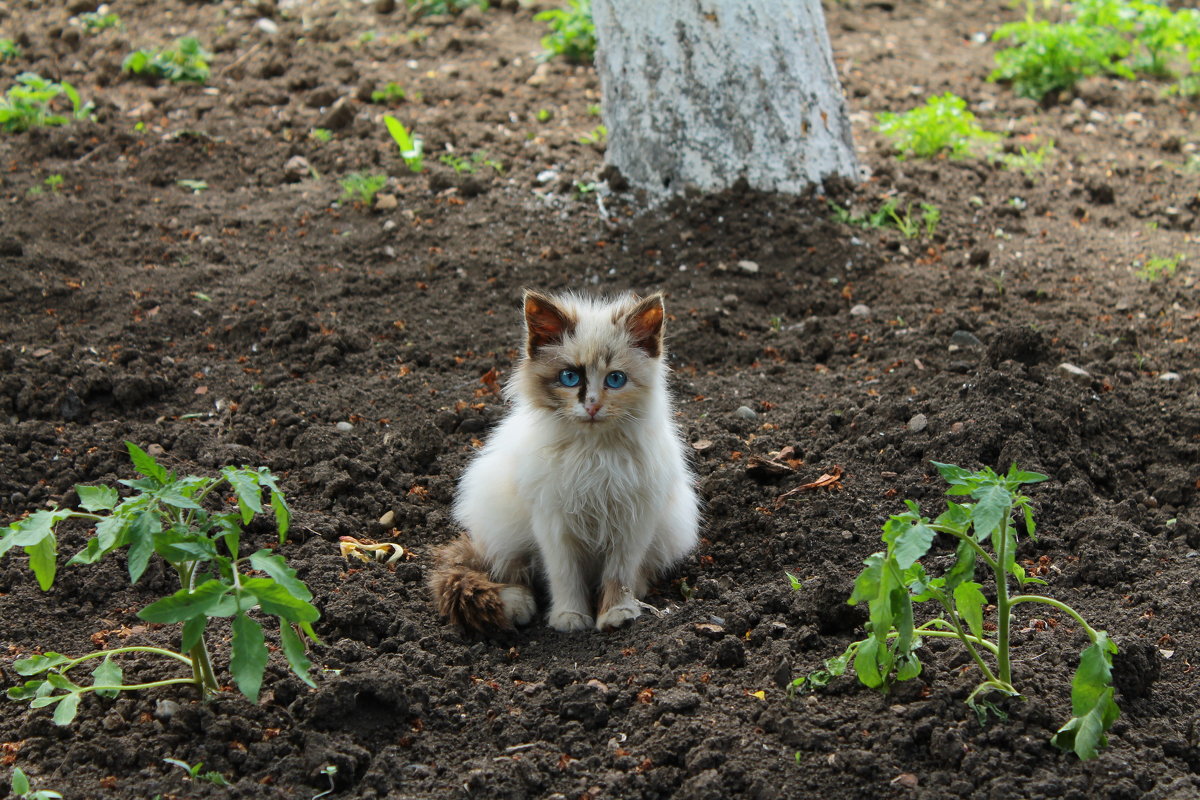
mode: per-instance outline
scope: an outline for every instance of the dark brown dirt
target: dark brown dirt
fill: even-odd
[[[1094,80],[1046,110],[984,80],[995,48],[975,38],[1021,13],[990,2],[843,3],[826,11],[869,178],[854,194],[834,193],[861,214],[889,195],[942,209],[936,235],[912,240],[833,222],[823,198],[767,197],[736,191],[641,211],[632,197],[572,191],[599,178],[603,152],[577,138],[597,125],[598,84],[590,68],[534,61],[542,28],[525,8],[414,22],[358,2],[115,2],[126,30],[75,36],[65,3],[0,3],[0,31],[21,41],[25,55],[0,67],[4,88],[24,69],[74,82],[99,108],[94,122],[0,138],[0,519],[73,498],[73,485],[130,477],[121,441],[160,445],[171,468],[204,473],[226,463],[266,465],[281,475],[298,517],[286,554],[321,608],[318,688],[310,691],[274,659],[258,707],[232,692],[209,704],[166,690],[86,702],[71,728],[13,702],[0,706],[0,758],[68,797],[310,797],[329,788],[322,768],[337,765],[335,797],[773,798],[777,797],[1188,798],[1200,796],[1200,714],[1197,710],[1200,403],[1196,352],[1197,104],[1161,96],[1157,84]],[[519,340],[518,298],[523,287],[666,291],[681,423],[691,443],[706,509],[703,545],[675,582],[663,582],[649,600],[667,613],[615,634],[559,635],[540,623],[500,641],[469,641],[438,621],[422,589],[431,549],[455,535],[448,511],[456,477],[504,406],[479,377],[510,370]],[[843,603],[862,558],[879,548],[879,525],[909,497],[934,514],[944,495],[929,460],[1006,468],[1013,461],[1054,478],[1034,488],[1041,538],[1021,558],[1048,558],[1049,589],[1117,639],[1120,717],[1100,758],[1083,764],[1047,742],[1069,712],[1069,684],[1082,636],[1065,621],[1044,632],[1019,614],[1016,678],[1028,699],[1006,703],[1009,719],[982,727],[962,701],[976,679],[955,649],[930,642],[923,676],[884,696],[843,677],[821,693],[789,699],[783,686],[861,636],[861,615]],[[100,630],[113,642],[176,642],[176,631],[139,628],[135,611],[172,587],[160,570],[129,588],[122,563],[64,568],[54,590],[40,594],[18,554],[0,563],[0,680],[12,686],[11,659],[41,649],[83,653]],[[904,109],[946,90],[966,97],[987,128],[1058,143],[1044,173],[1029,178],[982,161],[896,162],[870,127],[873,112]],[[123,55],[190,32],[217,50],[209,88],[147,84],[119,75]],[[393,111],[426,138],[427,172],[411,175],[396,156],[369,93],[390,80],[411,92]],[[346,563],[336,549],[341,534],[396,538],[413,556],[396,568]],[[341,177],[362,170],[390,173],[394,210],[336,205]],[[790,444],[804,463],[793,477],[755,480],[745,463]],[[844,468],[842,492],[801,494],[776,511],[774,497],[837,466]],[[485,151],[505,166],[459,177],[435,157],[451,146],[462,155]],[[1134,262],[1185,254],[1177,274],[1151,282],[1135,276]],[[222,773],[233,789],[186,782],[170,756]],[[61,191],[32,192],[54,173],[65,177]],[[64,531],[64,553],[80,545],[84,530]],[[316,126],[334,129],[328,143],[308,136]],[[206,181],[200,194],[177,185],[179,179]]]

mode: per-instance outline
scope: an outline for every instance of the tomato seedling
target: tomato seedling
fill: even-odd
[[[309,590],[281,556],[263,548],[246,557],[240,555],[242,526],[264,511],[263,492],[268,493],[280,544],[286,540],[291,514],[275,478],[266,468],[224,467],[218,477],[176,476],[135,444],[125,443],[139,478],[119,481],[134,492],[124,499],[110,486],[76,486],[82,511],[57,508],[35,512],[0,531],[0,556],[18,546],[28,555],[30,566],[43,592],[52,588],[57,569],[57,525],[68,518],[94,523],[94,534],[68,564],[91,564],[124,547],[131,583],[139,581],[153,555],[158,555],[178,573],[181,589],[139,610],[138,616],[149,623],[182,624],[181,651],[149,646],[116,647],[72,658],[52,651],[15,661],[13,668],[20,676],[39,676],[7,691],[9,699],[30,701],[33,708],[55,705],[54,722],[64,726],[75,718],[82,696],[90,691],[108,698],[124,691],[176,684],[194,684],[205,699],[220,690],[204,633],[210,618],[231,618],[232,650],[229,667],[237,687],[253,702],[258,699],[268,655],[261,621],[249,615],[253,609],[278,619],[281,648],[293,672],[312,686],[303,636],[319,642],[311,626],[320,617]],[[189,667],[191,675],[142,683],[125,683],[115,656],[141,652],[179,661]],[[81,685],[68,676],[70,669],[99,660],[89,685]],[[220,504],[223,490],[231,493],[236,510],[219,512],[205,507]]]
[[[1020,485],[1048,480],[1044,474],[1020,471],[1014,464],[1005,475],[986,468],[974,473],[954,465],[932,462],[951,487],[947,495],[972,497],[973,503],[948,502],[948,509],[933,521],[921,516],[917,503],[907,500],[908,512],[892,516],[882,527],[887,550],[867,557],[848,603],[868,603],[867,638],[851,644],[841,656],[826,661],[824,670],[793,680],[793,687],[820,686],[853,666],[861,683],[873,688],[887,688],[893,680],[909,680],[921,674],[922,665],[917,653],[924,637],[958,639],[984,678],[965,701],[983,718],[988,711],[999,711],[986,697],[993,692],[1009,697],[1020,695],[1013,684],[1010,636],[1014,606],[1026,603],[1046,604],[1075,621],[1092,642],[1084,649],[1072,685],[1073,716],[1051,739],[1061,749],[1072,750],[1082,759],[1092,758],[1119,714],[1111,675],[1112,657],[1118,650],[1105,631],[1093,629],[1076,610],[1061,601],[1037,594],[1010,591],[1010,579],[1022,588],[1046,582],[1028,574],[1015,558],[1018,541],[1012,514],[1021,511],[1027,536],[1036,542],[1035,524],[1029,498],[1019,492]],[[918,561],[927,554],[939,532],[957,539],[954,564],[941,576],[932,579]],[[984,626],[986,600],[982,584],[973,580],[980,561],[987,567],[994,590],[995,622],[994,633]],[[919,625],[915,623],[914,603],[936,603],[941,613]]]

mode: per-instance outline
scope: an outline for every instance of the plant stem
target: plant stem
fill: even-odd
[[[108,650],[96,651],[72,660],[69,664],[64,665],[60,669],[63,673],[84,661],[95,658],[106,657],[132,652],[144,652],[176,659],[192,667],[194,662],[187,656],[171,650],[149,646],[129,646]]]
[[[997,659],[1000,682],[1012,686],[1011,663],[1009,648],[1011,606],[1007,585],[1008,563],[1013,554],[1008,554],[1008,535],[1012,508],[1010,503],[1006,508],[1002,523],[997,533],[998,539],[994,538],[996,553],[995,565],[993,569],[995,577],[997,618]]]
[[[969,544],[975,552],[975,554],[987,564],[989,568],[995,570],[997,566],[996,560],[991,557],[970,535],[962,531],[947,526],[931,525],[929,526],[937,532],[949,534],[960,540]]]
[[[959,639],[964,645],[984,676],[990,680],[997,680],[995,673],[990,669],[979,654],[972,642],[982,642],[984,641],[968,633],[964,629],[955,612],[944,597],[937,597],[939,602],[947,612],[948,618],[943,618],[943,623],[948,625],[952,628],[952,632],[945,632]],[[989,649],[1000,663],[1001,653],[999,648],[992,645]]]
[[[177,684],[191,684],[194,682],[192,678],[182,677],[150,682],[139,684],[124,684],[107,686],[103,685],[96,685],[85,687],[81,687],[80,693],[92,691],[127,691],[148,689]]]
[[[1068,605],[1054,599],[1039,595],[1022,594],[1009,598],[1010,607],[1022,602],[1037,602],[1049,605],[1069,615],[1078,622],[1093,642],[1097,639],[1096,631],[1083,619],[1081,615]]]
[[[193,674],[193,681],[200,690],[202,699],[208,699],[210,695],[219,691],[220,687],[216,679],[204,638],[201,636],[198,642],[190,651]]]
[[[958,633],[954,631],[948,631],[934,630],[922,628],[916,628],[915,632],[920,636],[948,638],[965,638],[974,644],[982,646],[995,656],[997,648],[993,643],[986,640],[980,639],[970,634],[964,634],[960,637]]]

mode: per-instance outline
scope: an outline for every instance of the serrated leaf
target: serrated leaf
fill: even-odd
[[[1031,506],[1026,501],[1022,506],[1026,530],[1027,535],[1035,542],[1037,541],[1036,533],[1036,527]]]
[[[102,556],[98,541],[94,537],[89,539],[85,547],[70,558],[67,565],[88,564],[92,564],[97,562]]]
[[[310,676],[311,663],[306,654],[306,650],[302,640],[288,622],[281,620],[280,630],[281,644],[286,658],[294,673],[310,686],[316,686]]]
[[[19,675],[26,676],[35,675],[72,660],[61,654],[54,652],[46,652],[46,653],[32,656],[28,658],[16,660],[13,664],[13,668]]]
[[[56,725],[65,726],[71,723],[74,719],[77,713],[81,697],[75,692],[64,697],[55,709],[53,716],[53,720]]]
[[[966,622],[972,634],[979,639],[983,639],[983,608],[986,603],[986,599],[982,593],[980,584],[973,581],[964,581],[956,586],[954,590],[955,609],[957,614]]]
[[[207,622],[208,616],[204,615],[198,615],[185,621],[183,625],[181,641],[181,651],[186,654],[190,652],[201,641]]]
[[[230,665],[231,672],[240,691],[253,702],[257,702],[262,682],[268,654],[261,625],[243,614],[238,614],[233,619],[232,655]]]
[[[181,589],[171,596],[158,600],[138,612],[138,616],[145,621],[155,623],[176,623],[183,622],[198,616],[203,617],[214,608],[229,591],[231,587],[220,581],[213,579],[200,584],[191,593],[186,589]]]
[[[123,678],[123,672],[119,665],[109,655],[101,663],[92,673],[93,685],[98,686],[118,686],[122,684]],[[95,690],[95,694],[105,697],[115,697],[119,694],[119,690],[115,689],[104,690]]]
[[[293,595],[289,590],[271,578],[252,578],[242,581],[242,589],[256,598],[259,606],[263,612],[297,623],[317,621],[320,615],[316,608],[306,601]]]
[[[1017,468],[1016,464],[1012,464],[1006,476],[1006,480],[1015,485],[1043,482],[1049,480],[1049,476],[1041,473],[1026,471],[1022,471]]]
[[[273,579],[295,597],[307,602],[312,600],[312,594],[304,582],[297,578],[297,571],[288,566],[284,558],[267,550],[263,549],[256,552],[250,556],[250,561],[253,568],[264,572]],[[799,582],[789,575],[796,584],[793,588],[798,588]]]
[[[134,518],[128,529],[128,539],[127,562],[128,571],[132,583],[136,583],[144,572],[150,558],[154,551],[154,536],[162,530],[161,521],[157,515],[150,511],[143,511]]]
[[[168,486],[155,493],[157,498],[161,501],[176,508],[187,509],[193,510],[202,508],[200,505],[173,486]]]
[[[128,531],[133,522],[132,517],[122,515],[106,517],[97,524],[95,530],[101,552],[106,553],[127,543]]]
[[[290,529],[291,519],[291,511],[282,493],[272,489],[270,496],[270,500],[276,519],[279,541],[282,544],[286,539],[287,534]]]
[[[135,469],[142,475],[161,485],[168,482],[168,472],[158,464],[156,460],[137,445],[129,441],[124,441]]]
[[[975,539],[981,543],[986,542],[993,532],[999,529],[1010,509],[1011,496],[1003,487],[995,484],[981,487],[971,494],[977,501],[972,510],[972,518],[975,530]]]
[[[54,527],[60,520],[69,516],[70,512],[42,510],[34,513],[10,526],[4,536],[0,541],[0,555],[13,547],[26,547],[38,544],[46,538],[54,536]]]
[[[53,535],[41,539],[37,544],[23,548],[29,557],[29,564],[36,577],[39,586],[43,591],[47,591],[51,588],[56,574],[57,564],[56,558],[57,552],[57,544]]]
[[[80,501],[80,506],[91,512],[112,510],[119,500],[119,494],[115,489],[105,486],[90,486],[76,485],[75,489]]]
[[[956,561],[945,574],[945,589],[952,592],[962,582],[971,580],[974,576],[976,565],[976,553],[973,547],[966,541],[960,539],[956,547]]]
[[[893,544],[892,553],[897,565],[901,570],[905,570],[927,553],[935,536],[935,531],[922,521],[914,524],[908,524],[895,540]]]
[[[952,501],[947,501],[947,510],[937,517],[933,524],[950,528],[965,533],[970,524],[972,505],[956,503]]]
[[[255,514],[263,511],[261,496],[262,490],[258,483],[257,474],[248,471],[227,467],[221,471],[234,490],[237,496],[243,524],[248,524]]]
[[[973,477],[973,473],[963,468],[950,464],[933,461],[931,463],[948,483],[956,485],[962,485],[968,483],[968,480]]]

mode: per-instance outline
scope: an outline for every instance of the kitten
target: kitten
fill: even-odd
[[[661,294],[642,299],[630,294],[608,301],[569,295],[552,297],[527,290],[524,299],[526,342],[524,355],[505,391],[513,406],[461,478],[454,513],[467,532],[439,551],[430,586],[440,611],[455,623],[472,629],[507,628],[531,622],[537,610],[531,585],[534,570],[544,575],[549,591],[548,623],[557,630],[614,629],[637,617],[651,577],[683,558],[696,545],[699,519],[697,499],[667,392],[663,342],[664,307]]]

